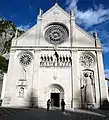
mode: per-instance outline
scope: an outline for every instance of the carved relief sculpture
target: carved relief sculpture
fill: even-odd
[[[84,71],[82,75],[81,83],[81,87],[82,101],[83,107],[87,108],[89,105],[90,107],[94,106],[95,100],[95,90],[94,86],[95,88],[94,83],[95,85],[94,80],[93,72],[91,71]]]
[[[19,90],[19,97],[24,97],[24,87],[20,87]]]
[[[55,50],[55,53],[52,55],[46,54],[42,55],[41,53],[40,62],[40,66],[47,67],[51,66],[51,67],[55,66],[53,67],[63,67],[61,66],[66,67],[70,67],[72,64],[72,60],[70,55],[68,56],[67,54],[63,55],[65,54],[60,55],[62,54],[59,55]]]

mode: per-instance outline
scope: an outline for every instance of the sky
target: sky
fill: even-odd
[[[104,63],[105,75],[108,79],[109,77],[109,61],[108,63],[109,55],[109,15],[109,1],[107,0],[0,0],[0,17],[4,18],[5,19],[10,20],[14,22],[18,29],[22,29],[26,31],[34,25],[36,24],[38,12],[40,7],[44,12],[48,10],[50,8],[57,2],[62,8],[68,12],[73,9],[75,14],[77,24],[88,32],[90,33],[93,31],[97,31],[102,44],[103,52],[103,59]]]

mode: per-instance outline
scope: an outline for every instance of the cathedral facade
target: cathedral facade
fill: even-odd
[[[65,11],[57,4],[44,13],[41,9],[37,18],[37,24],[30,29],[24,34],[17,38],[13,39],[10,54],[8,73],[4,77],[2,92],[1,98],[3,99],[2,106],[9,107],[24,107],[30,104],[31,100],[35,106],[42,107],[46,107],[47,100],[50,99],[51,101],[51,106],[60,107],[61,98],[62,100],[63,98],[66,104],[66,108],[88,108],[92,107],[95,108],[99,108],[102,104],[104,100],[107,100],[108,92],[107,85],[105,80],[103,63],[102,58],[102,50],[101,46],[100,41],[96,33],[93,34],[93,36],[90,35],[75,23],[75,17],[72,10],[69,14]]]

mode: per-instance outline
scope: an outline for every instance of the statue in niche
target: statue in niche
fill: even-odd
[[[96,104],[96,94],[95,90],[96,92],[95,87],[95,83],[94,76],[92,72],[91,71],[89,76],[91,80],[92,81],[93,81],[92,85],[93,83],[93,89],[94,101]]]
[[[60,66],[62,66],[62,58],[61,54],[59,58]]]
[[[55,50],[55,54],[53,56],[53,66],[57,66],[58,64],[59,56],[57,52]]]
[[[66,54],[66,60],[65,65],[68,66],[68,56]]]
[[[26,71],[24,67],[21,72],[20,79],[24,79],[25,81],[26,77]]]
[[[47,62],[46,55],[44,55],[44,65],[47,65]]]
[[[47,55],[47,63],[48,67],[50,64],[50,59],[48,53]]]
[[[68,61],[68,66],[72,65],[72,60],[69,54]]]
[[[50,59],[50,65],[53,65],[53,58],[51,54]]]
[[[45,64],[44,63],[44,59],[42,55],[42,53],[40,59],[41,59],[40,64],[41,65]]]
[[[19,97],[24,97],[24,87],[20,87],[19,90]]]
[[[63,54],[62,60],[63,58],[62,62],[63,60],[63,66],[65,66],[65,58]]]
[[[89,71],[84,71],[83,74],[83,78],[81,80],[81,87],[82,101],[83,107],[86,108],[88,107],[89,104],[91,108],[92,106],[93,108],[95,100],[94,99],[95,95],[94,97],[94,79],[92,79],[93,72]]]

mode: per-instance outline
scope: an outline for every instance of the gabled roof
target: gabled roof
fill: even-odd
[[[57,8],[61,11],[67,16],[70,17],[70,15],[63,9],[56,3],[55,4],[55,5],[45,12],[42,16],[42,17],[48,14],[48,13],[56,8]]]
[[[80,31],[86,36],[91,39],[94,40],[93,36],[86,31],[82,28],[76,24],[76,28]]]

